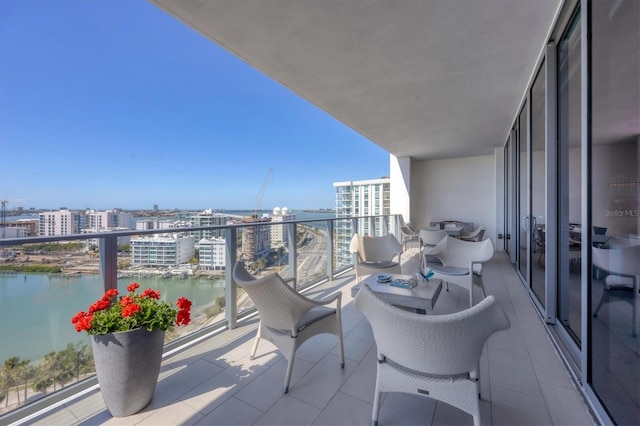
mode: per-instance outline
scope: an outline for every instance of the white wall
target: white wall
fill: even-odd
[[[496,173],[497,167],[494,155],[484,156],[451,159],[419,161],[414,159],[411,163],[411,220],[414,225],[421,228],[429,225],[430,221],[453,220],[473,222],[475,227],[485,226],[485,238],[491,238],[496,244]],[[503,244],[498,244],[495,249],[501,249]]]
[[[410,192],[411,186],[411,159],[408,157],[396,157],[390,154],[390,210],[391,214],[402,214],[405,222],[411,222],[414,220],[410,217],[411,209],[411,196]]]

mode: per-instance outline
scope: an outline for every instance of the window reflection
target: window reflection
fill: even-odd
[[[591,211],[593,232],[591,292],[592,321],[591,330],[591,383],[596,393],[617,424],[640,424],[640,353],[638,311],[640,307],[638,288],[640,277],[640,130],[640,32],[640,3],[636,0],[592,1],[592,161],[591,167],[592,183]]]

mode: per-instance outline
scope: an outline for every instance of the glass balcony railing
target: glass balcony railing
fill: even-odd
[[[178,347],[212,330],[235,327],[238,319],[255,311],[253,305],[241,289],[231,283],[232,265],[239,259],[256,275],[277,272],[299,291],[304,291],[353,267],[353,256],[348,249],[354,230],[376,229],[380,235],[391,232],[398,236],[398,216],[380,216],[343,219],[299,220],[284,222],[261,222],[260,226],[280,226],[286,236],[284,244],[263,250],[263,254],[249,261],[243,258],[242,235],[252,224],[248,223],[220,226],[210,226],[152,230],[135,230],[61,236],[0,239],[0,402],[0,423],[26,407],[38,405],[46,407],[48,396],[73,391],[84,383],[96,383],[89,337],[84,333],[77,333],[70,322],[72,317],[100,298],[106,289],[115,288],[123,295],[129,282],[139,282],[141,289],[150,288],[159,290],[163,299],[173,303],[181,296],[192,300],[192,323],[166,334],[166,345]],[[176,264],[180,249],[161,246],[130,253],[128,241],[133,237],[151,237],[159,234],[192,235],[193,231],[216,232],[224,236],[216,248],[207,247],[200,259],[196,256]]]

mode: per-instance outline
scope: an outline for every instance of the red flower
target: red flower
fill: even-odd
[[[74,316],[71,321],[73,325],[74,324],[75,324],[86,315],[87,315],[83,310],[75,315]]]
[[[106,291],[103,297],[103,299],[109,300],[113,297],[118,295],[118,290],[116,289],[110,289]]]
[[[191,301],[184,297],[182,297],[177,300],[176,305],[180,310],[186,310],[186,311],[190,310],[192,303]]]
[[[102,310],[109,308],[110,304],[110,300],[107,298],[104,298],[104,297],[100,300],[99,300],[89,307],[89,314],[92,314],[97,311]]]
[[[181,310],[177,313],[176,321],[176,325],[188,325],[190,321],[190,315],[189,311]]]
[[[124,307],[133,303],[133,299],[131,297],[127,296],[123,296],[120,300],[120,304],[123,308]]]
[[[132,303],[123,308],[122,312],[122,316],[125,317],[129,317],[136,313],[141,311],[141,307],[138,304]]]
[[[133,292],[140,287],[139,284],[134,282],[127,286],[127,291],[129,292]]]
[[[75,320],[74,324],[75,328],[78,332],[85,331],[89,330],[91,327],[91,323],[93,319],[93,316],[88,314],[86,316],[84,312],[80,312],[80,313],[73,317],[72,323]]]
[[[149,298],[156,299],[156,300],[160,299],[160,292],[149,288],[148,288],[142,293],[141,297],[145,298]]]

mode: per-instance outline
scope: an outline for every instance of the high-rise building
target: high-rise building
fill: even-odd
[[[335,221],[335,240],[336,244],[335,261],[337,267],[345,266],[351,264],[352,255],[349,249],[351,238],[354,232],[364,235],[381,235],[382,227],[382,218],[376,218],[372,221],[366,220],[358,221],[357,229],[353,230],[353,221],[349,219],[361,216],[384,215],[390,214],[390,178],[385,177],[378,179],[356,181],[334,182],[333,186],[336,190],[336,197],[335,212],[336,218],[342,218],[350,220]]]
[[[281,224],[279,225],[272,225],[270,229],[271,248],[276,249],[280,247],[286,247],[288,243],[288,235],[286,229],[286,225]],[[295,214],[290,213],[289,209],[286,207],[281,208],[275,207],[272,213],[271,222],[283,222],[295,220]]]

